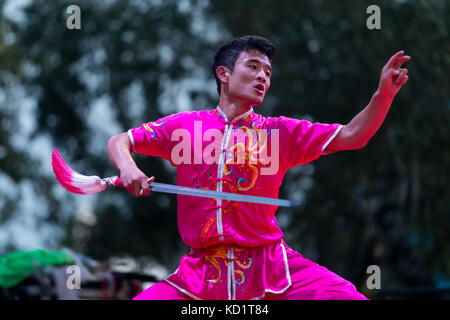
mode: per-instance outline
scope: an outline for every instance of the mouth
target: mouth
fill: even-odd
[[[265,89],[263,85],[262,84],[258,84],[254,86],[254,87],[259,94],[264,94],[264,89]]]

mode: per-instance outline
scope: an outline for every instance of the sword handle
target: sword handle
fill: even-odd
[[[118,176],[112,176],[114,177],[110,177],[102,179],[102,180],[106,182],[108,186],[119,187],[125,188],[121,180]],[[134,190],[132,186],[126,188],[130,193],[134,194]]]
[[[125,188],[120,178],[121,177],[115,176],[111,177],[110,177],[102,179],[104,181],[105,181],[108,186],[116,187],[120,187]],[[130,186],[126,188],[130,193],[134,194],[134,190],[133,186]],[[152,189],[152,182],[149,182],[150,189]]]

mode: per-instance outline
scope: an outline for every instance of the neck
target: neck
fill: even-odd
[[[219,105],[222,110],[225,114],[229,122],[230,121],[231,121],[236,117],[246,112],[251,109],[252,105],[248,104],[244,104],[240,102],[235,101],[231,101],[227,95],[223,94],[221,94],[219,102]]]

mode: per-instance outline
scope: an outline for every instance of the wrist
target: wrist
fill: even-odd
[[[125,171],[131,169],[135,169],[137,168],[136,164],[130,161],[121,161],[116,164],[116,165],[120,172]]]
[[[373,95],[373,98],[379,100],[381,100],[385,102],[390,104],[393,100],[395,96],[396,95],[391,93],[386,90],[383,90],[379,88],[378,88]]]
[[[383,90],[382,88],[377,88],[377,89],[373,95],[377,98],[380,99],[388,101],[392,101],[396,95],[391,92],[387,90]]]

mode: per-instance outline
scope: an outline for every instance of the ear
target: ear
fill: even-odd
[[[219,79],[222,83],[228,83],[229,79],[231,75],[231,73],[229,69],[223,66],[220,66],[216,68],[216,74]]]

